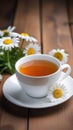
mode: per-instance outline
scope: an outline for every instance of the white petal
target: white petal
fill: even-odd
[[[0,73],[0,81],[1,81],[3,77]]]

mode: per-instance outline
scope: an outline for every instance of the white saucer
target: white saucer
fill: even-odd
[[[68,87],[69,89],[69,93],[67,97],[61,101],[55,102],[49,102],[48,98],[47,97],[36,99],[38,98],[33,98],[29,96],[24,92],[22,91],[21,86],[18,84],[15,73],[14,75],[13,75],[6,80],[3,86],[3,93],[6,99],[13,103],[14,104],[22,107],[31,108],[45,108],[55,106],[64,102],[71,98],[71,97],[73,94],[73,80],[71,76],[69,76],[63,81],[64,85]],[[61,76],[64,76],[64,74],[63,72]]]

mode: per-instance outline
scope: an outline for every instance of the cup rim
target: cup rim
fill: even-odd
[[[18,60],[17,61],[15,65],[15,67],[16,73],[17,73],[22,76],[27,77],[28,77],[31,78],[29,77],[34,78],[43,78],[50,77],[56,74],[56,72],[57,74],[60,69],[60,65],[61,67],[60,61],[54,57],[47,54],[33,54],[35,55],[31,55],[22,57]],[[55,72],[51,74],[43,76],[33,76],[24,74],[19,71],[18,68],[19,65],[18,65],[20,61],[24,59],[30,57],[28,58],[33,57],[35,56],[38,57],[36,56],[49,57],[55,60],[57,62],[55,63],[58,67],[58,70]],[[33,60],[28,60],[31,61]],[[20,65],[22,64],[21,62]],[[44,58],[43,60],[45,60]],[[23,61],[23,63],[24,63],[24,62]],[[53,61],[53,63],[54,63],[54,62]]]

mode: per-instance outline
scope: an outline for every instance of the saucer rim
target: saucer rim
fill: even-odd
[[[66,98],[65,99],[58,102],[53,102],[49,103],[46,97],[44,98],[42,98],[45,102],[44,106],[43,104],[38,105],[40,104],[35,105],[33,104],[31,105],[27,103],[27,105],[25,102],[21,102],[17,99],[14,97],[13,97],[10,95],[5,91],[7,84],[8,80],[10,83],[10,79],[14,77],[15,76],[16,78],[16,74],[14,74],[12,75],[4,82],[3,89],[3,93],[6,99],[10,102],[18,106],[26,108],[35,108],[33,109],[37,108],[35,109],[44,108],[53,107],[63,103],[70,99],[72,97],[73,93],[69,93],[71,94]],[[66,77],[70,80],[72,80],[73,83],[73,80],[71,76]],[[30,98],[35,100],[35,98],[30,97]],[[24,93],[24,96],[26,96],[26,93]],[[28,98],[29,98],[28,94],[27,97]],[[61,73],[64,74],[64,72]],[[69,82],[66,78],[65,80],[67,80]],[[72,88],[71,86],[70,90]],[[14,82],[12,83],[15,84]],[[18,85],[20,86],[19,83]],[[37,98],[36,100],[38,100]],[[40,98],[39,100],[41,100]],[[17,85],[15,85],[15,86],[16,86]]]

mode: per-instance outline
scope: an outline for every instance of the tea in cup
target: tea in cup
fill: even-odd
[[[55,58],[49,55],[43,54],[33,54],[35,55],[26,56],[21,58],[16,62],[15,66],[16,72],[16,76],[19,83],[22,88],[22,90],[30,96],[38,98],[43,97],[47,95],[50,87],[56,82],[60,79],[61,80],[65,79],[69,74],[70,76],[71,70],[71,69],[70,65],[66,64],[62,65],[60,64],[59,60],[58,60]],[[60,78],[61,76],[62,70],[65,69],[66,67],[66,71],[64,77]]]

